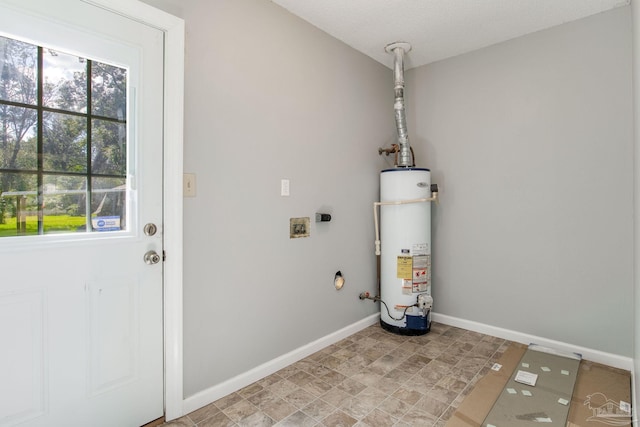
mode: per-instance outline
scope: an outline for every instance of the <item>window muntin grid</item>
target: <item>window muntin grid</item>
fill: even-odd
[[[21,235],[125,230],[127,225],[127,113],[127,73],[126,69],[0,36],[0,237]]]

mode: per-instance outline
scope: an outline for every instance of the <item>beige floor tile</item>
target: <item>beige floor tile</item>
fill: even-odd
[[[398,420],[390,415],[378,409],[376,409],[373,411],[363,419],[364,423],[371,427],[384,427],[393,426]]]
[[[261,412],[257,412],[237,422],[237,427],[270,427],[275,425],[275,421],[265,414]]]
[[[388,395],[392,394],[402,386],[402,382],[388,377],[384,377],[371,386],[374,387]]]
[[[412,406],[419,401],[422,396],[420,392],[410,390],[403,386],[395,392],[391,396],[399,400],[407,403],[407,404]]]
[[[357,423],[357,420],[340,410],[336,410],[322,420],[322,425],[328,427],[350,427]]]
[[[263,386],[257,383],[254,383],[242,389],[237,392],[242,397],[246,398],[254,394],[263,390],[264,388]]]
[[[317,397],[310,393],[302,389],[297,389],[282,397],[288,402],[294,406],[299,409],[303,408],[317,398]]]
[[[330,370],[330,371],[320,377],[320,379],[333,387],[337,386],[345,380],[348,378],[344,375],[336,371]]]
[[[320,396],[324,394],[333,387],[332,386],[318,378],[314,378],[313,380],[302,385],[302,389],[316,396]]]
[[[247,398],[247,400],[256,406],[261,409],[265,406],[276,400],[281,398],[268,389],[263,389],[263,390]]]
[[[232,393],[214,402],[215,406],[217,406],[219,409],[223,410],[232,405],[244,399],[241,396],[236,393]]]
[[[298,410],[297,408],[285,400],[283,399],[278,399],[273,401],[261,408],[262,411],[275,421],[279,421],[284,419]]]
[[[317,421],[300,411],[298,411],[281,421],[276,424],[277,427],[313,427],[318,425]]]
[[[219,411],[219,413],[197,424],[198,427],[232,427],[236,426],[236,423],[230,419],[223,413]]]
[[[257,382],[259,384],[263,386],[264,387],[269,387],[274,384],[284,379],[281,376],[276,373],[273,374],[268,376]]]
[[[314,376],[304,371],[299,371],[292,375],[287,378],[287,380],[292,382],[298,386],[301,386],[313,380]]]
[[[284,396],[295,390],[299,388],[296,384],[286,379],[278,382],[272,385],[268,388],[272,393],[278,396]]]
[[[178,419],[170,421],[170,422],[163,424],[163,426],[162,427],[195,427],[195,423],[187,416],[185,416]]]
[[[413,407],[408,413],[404,415],[401,421],[412,427],[431,427],[437,422],[437,418],[430,414],[418,408]]]
[[[412,365],[405,368],[402,363],[400,366],[392,370],[386,374],[384,378],[390,379],[395,381],[401,384],[409,380],[420,368],[416,367]]]
[[[340,341],[250,385],[165,426],[170,427],[255,426],[291,426],[314,427],[319,426],[398,427],[443,426],[480,378],[484,375],[508,347],[509,341],[433,322],[430,333],[422,336],[400,336],[385,331],[378,325],[372,325]]]
[[[439,385],[437,385],[425,395],[428,397],[432,397],[448,405],[449,405],[456,399],[460,392],[453,391]]]
[[[296,374],[300,370],[295,366],[297,365],[293,364],[284,368],[277,372],[275,373],[278,375],[283,378],[287,378],[292,375]]]
[[[350,397],[341,402],[339,408],[344,412],[348,414],[352,417],[357,420],[361,420],[368,414],[375,409],[375,405],[369,401],[365,401],[361,400],[356,397]]]
[[[371,386],[383,377],[378,374],[367,371],[362,372],[358,372],[352,375],[351,378],[367,386]]]
[[[317,399],[303,408],[302,411],[307,415],[318,421],[320,421],[330,414],[335,411],[336,407],[327,403],[321,399]]]
[[[258,412],[259,412],[259,408],[247,400],[244,399],[223,410],[223,413],[228,417],[235,422],[238,422]]]
[[[221,412],[221,411],[216,405],[212,403],[189,414],[189,418],[196,424]]]
[[[380,409],[394,417],[400,420],[413,406],[413,404],[400,400],[394,397],[389,397],[378,406],[378,409]]]
[[[373,387],[367,387],[359,393],[356,397],[361,400],[365,402],[369,403],[375,407],[382,403],[388,396],[383,392]]]
[[[367,388],[367,386],[351,378],[347,378],[338,385],[337,384],[337,388],[347,393],[352,395],[356,395],[362,391]]]
[[[425,396],[416,403],[415,408],[420,409],[436,418],[440,417],[445,411],[449,405],[431,396]]]
[[[309,373],[318,378],[332,371],[333,370],[329,368],[318,363],[314,364],[316,365],[310,367],[308,371]]]
[[[321,399],[335,407],[339,407],[345,400],[353,397],[353,396],[341,390],[336,388],[332,388],[320,397]]]
[[[295,363],[294,364],[293,366],[302,371],[307,372],[313,367],[316,366],[316,362],[313,360],[309,358],[305,358],[305,359],[299,361]]]

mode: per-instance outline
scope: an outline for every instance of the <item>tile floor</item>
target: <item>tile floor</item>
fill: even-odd
[[[500,357],[511,342],[502,339],[432,322],[432,329],[428,334],[416,337],[400,336],[386,332],[378,325],[371,326],[228,396],[172,422],[164,424],[164,427],[272,426],[311,427],[333,426],[384,427],[429,426],[442,427],[476,383]]]

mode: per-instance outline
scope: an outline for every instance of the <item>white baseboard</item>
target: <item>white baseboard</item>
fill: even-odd
[[[189,397],[183,400],[183,416],[209,404],[229,394],[241,389],[298,361],[365,328],[378,322],[380,317],[378,312],[337,331],[256,367],[248,371]]]
[[[506,329],[446,315],[433,313],[432,320],[435,322],[457,327],[472,331],[505,339],[525,344],[535,343],[543,346],[550,347],[563,351],[577,353],[581,354],[584,359],[626,370],[633,371],[633,358],[626,357],[566,343],[545,338],[520,332]]]

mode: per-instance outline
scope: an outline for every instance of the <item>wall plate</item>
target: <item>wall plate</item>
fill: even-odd
[[[294,238],[309,237],[310,227],[310,217],[303,217],[301,218],[290,218],[290,238]]]

